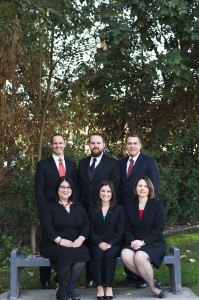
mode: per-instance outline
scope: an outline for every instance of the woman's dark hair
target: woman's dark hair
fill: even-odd
[[[116,200],[115,189],[112,181],[108,180],[104,180],[104,182],[103,180],[99,186],[98,190],[96,208],[96,212],[100,212],[102,207],[102,201],[100,197],[100,189],[104,186],[109,186],[111,190],[112,194],[112,196],[110,200],[110,211],[113,211],[115,209],[116,205]]]
[[[134,186],[133,191],[136,196],[136,198],[138,198],[137,191],[136,193],[136,188],[138,184],[138,183],[140,180],[144,180],[146,183],[149,190],[148,198],[151,199],[153,199],[155,197],[154,188],[152,181],[146,176],[141,176],[143,177],[138,178],[135,182]]]
[[[60,185],[65,181],[66,181],[70,184],[69,185],[71,188],[72,193],[69,199],[69,201],[76,202],[75,189],[74,184],[71,178],[67,176],[62,176],[58,179],[55,191],[55,193],[56,191],[57,201],[59,201],[59,197],[58,192]]]

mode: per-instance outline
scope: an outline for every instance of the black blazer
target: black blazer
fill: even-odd
[[[120,188],[120,203],[125,206],[135,198],[135,196],[133,192],[133,188],[136,180],[141,176],[145,176],[149,177],[152,182],[153,182],[155,194],[155,198],[158,199],[159,185],[160,178],[159,173],[159,169],[156,160],[152,158],[141,153],[140,154],[137,159],[130,175],[127,180],[126,173],[127,162],[129,157],[124,158],[119,162],[120,166],[121,177]]]
[[[111,180],[114,185],[116,193],[116,197],[118,197],[119,186],[120,178],[120,173],[119,162],[115,159],[109,156],[104,153],[99,164],[97,166],[94,171],[94,173],[91,179],[89,177],[89,173],[88,173],[91,156],[81,159],[78,166],[78,175],[79,197],[79,201],[83,204],[86,209],[91,205],[95,206],[97,197],[98,189],[100,183],[104,180]]]
[[[165,225],[165,220],[164,209],[161,201],[153,199],[149,199],[146,204],[143,214],[142,218],[140,220],[139,212],[139,208],[138,201],[134,200],[126,206],[126,224],[127,222],[126,231],[126,243],[129,247],[133,240],[140,239],[140,235],[144,237],[143,239],[146,244],[152,244],[150,245],[166,248],[166,243],[163,234],[164,229]]]
[[[36,202],[39,210],[43,208],[47,201],[54,201],[56,198],[55,190],[57,182],[60,176],[55,162],[52,156],[49,157],[49,158],[39,161],[36,166],[35,183],[35,192]],[[74,161],[70,160],[65,157],[66,172],[67,176],[71,177],[75,184],[77,184],[77,173],[76,164]]]
[[[114,211],[110,212],[109,210],[106,216],[105,220],[104,220],[102,212],[97,213],[94,207],[90,208],[89,215],[90,222],[91,226],[91,232],[90,234],[91,238],[91,242],[93,246],[97,246],[102,242],[106,242],[111,244],[112,245],[122,245],[124,239],[125,227],[125,215],[123,207],[119,205],[117,205]]]

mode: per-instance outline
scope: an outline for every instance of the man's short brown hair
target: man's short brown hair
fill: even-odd
[[[126,137],[125,139],[125,143],[127,143],[128,138],[131,137],[137,137],[139,139],[140,143],[142,143],[141,140],[141,138],[139,134],[135,133],[129,132]]]
[[[102,139],[104,143],[104,138],[102,134],[99,132],[95,132],[91,134],[90,133],[89,140],[89,144],[90,142],[91,136],[100,136]]]

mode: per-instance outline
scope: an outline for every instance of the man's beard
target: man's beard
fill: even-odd
[[[96,152],[91,151],[91,156],[94,157],[98,157],[102,154],[103,150],[102,151],[98,150],[100,151]]]

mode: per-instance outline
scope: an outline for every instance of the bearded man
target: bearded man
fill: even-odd
[[[89,138],[89,143],[90,155],[87,157],[80,160],[78,167],[78,176],[79,196],[79,200],[83,205],[88,213],[88,211],[91,206],[95,206],[98,194],[98,188],[102,181],[107,180],[111,180],[114,184],[116,195],[117,201],[118,199],[120,179],[120,170],[119,163],[116,159],[111,157],[104,153],[105,144],[103,136],[99,133],[93,133]],[[87,264],[86,275],[86,287],[93,287],[93,278],[92,273],[90,269]]]

